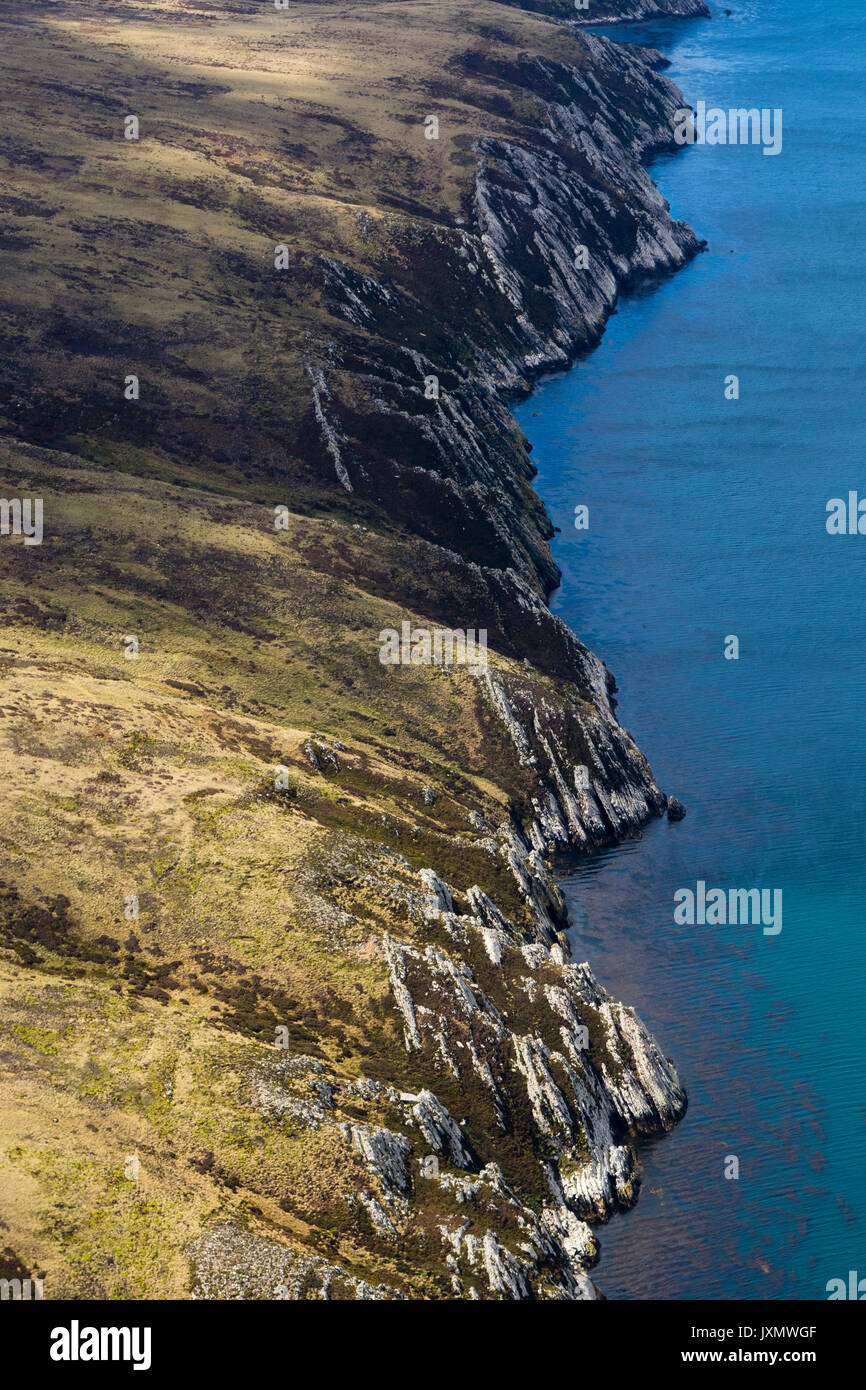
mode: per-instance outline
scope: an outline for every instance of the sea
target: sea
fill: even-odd
[[[708,241],[708,251],[659,286],[622,298],[599,347],[568,371],[543,380],[515,413],[533,445],[538,489],[558,527],[553,549],[564,576],[551,605],[608,665],[619,683],[619,717],[647,756],[662,788],[687,806],[685,821],[655,821],[640,838],[581,862],[565,878],[573,948],[614,995],[634,1005],[675,1063],[690,1098],[687,1116],[672,1133],[641,1146],[642,1192],[637,1206],[599,1230],[602,1254],[594,1276],[607,1299],[824,1300],[852,1270],[866,1283],[866,541],[855,527],[860,497],[866,500],[864,209],[866,205],[866,11],[861,0],[732,0],[709,19],[662,21],[598,31],[660,49],[689,106],[781,110],[782,149],[768,156],[761,145],[695,144],[654,160],[652,173],[673,211]],[[782,924],[677,922],[675,907],[704,888],[780,890]],[[827,532],[828,504],[852,495],[855,534]],[[574,527],[578,507],[588,507],[587,528]]]

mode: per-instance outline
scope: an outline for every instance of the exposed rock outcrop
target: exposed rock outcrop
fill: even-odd
[[[674,1069],[634,1011],[611,999],[587,965],[570,963],[564,942],[550,940],[549,917],[542,913],[532,933],[519,929],[478,887],[467,890],[468,914],[454,913],[455,893],[429,870],[423,870],[424,882],[436,881],[440,909],[427,913],[428,924],[458,920],[466,929],[458,950],[453,931],[447,950],[431,943],[425,949],[388,937],[386,945],[394,1003],[403,1018],[407,1051],[421,1053],[435,1072],[449,1076],[463,1095],[480,1090],[490,1116],[481,1130],[513,1131],[517,1115],[528,1110],[525,1121],[548,1155],[543,1175],[551,1197],[544,1214],[545,1246],[554,1245],[561,1267],[571,1270],[566,1297],[591,1297],[587,1272],[596,1248],[582,1222],[603,1219],[635,1202],[640,1183],[632,1138],[669,1129],[684,1114],[686,1099]],[[540,1290],[536,1271],[521,1266],[519,1253],[507,1249],[489,1232],[482,1242],[446,1226],[443,1237],[451,1244],[457,1282],[460,1258],[486,1271],[492,1291],[520,1299]],[[436,1154],[448,1154],[456,1168],[478,1167],[456,1124],[431,1089],[408,1100],[425,1139]],[[497,1169],[486,1166],[476,1179],[516,1202]],[[459,1195],[477,1195],[478,1187],[437,1171],[435,1177]],[[476,972],[483,958],[494,968],[489,992],[481,988]],[[393,1166],[390,1157],[374,1159],[386,1175]],[[492,992],[508,998],[509,1009],[493,1002]],[[373,1161],[373,1146],[365,1141],[364,1154]],[[385,1181],[395,1188],[401,1184],[392,1174]]]
[[[700,248],[693,230],[674,219],[641,161],[672,144],[673,116],[683,99],[673,83],[653,69],[658,55],[576,31],[582,66],[524,54],[509,65],[470,48],[459,63],[467,79],[492,78],[527,99],[535,113],[509,139],[480,136],[472,145],[477,167],[463,225],[392,223],[380,246],[367,249],[377,274],[328,258],[322,266],[323,289],[334,314],[364,333],[329,351],[316,379],[328,379],[332,422],[322,442],[332,452],[333,430],[340,432],[342,458],[360,495],[386,496],[392,514],[412,499],[414,528],[476,566],[475,586],[485,593],[485,608],[502,607],[503,619],[490,624],[501,638],[510,624],[514,651],[542,651],[546,667],[558,662],[570,676],[581,645],[557,629],[549,651],[552,619],[539,599],[559,577],[547,547],[551,525],[527,485],[532,475],[525,442],[507,411],[507,396],[524,391],[537,373],[561,366],[597,341],[621,290],[642,277],[662,275],[683,265]],[[376,445],[384,427],[369,417],[383,415],[406,445],[397,459]],[[436,321],[435,347],[424,330],[432,310]],[[425,303],[425,284],[436,285],[435,305]],[[425,396],[425,379],[437,382],[434,398]]]
[[[670,807],[617,715],[613,677],[546,605],[559,574],[548,545],[554,529],[533,489],[530,450],[508,407],[537,377],[596,344],[622,290],[685,264],[700,243],[669,211],[643,164],[670,144],[679,95],[654,50],[619,46],[584,30],[571,0],[502,5],[295,7],[290,16],[247,0],[218,4],[209,20],[169,0],[111,0],[117,24],[93,25],[90,0],[59,0],[51,9],[21,2],[4,66],[10,92],[52,110],[58,126],[16,120],[3,317],[16,348],[0,365],[0,409],[20,486],[51,499],[50,567],[21,545],[2,550],[14,586],[7,616],[8,752],[22,767],[7,793],[14,877],[0,895],[4,984],[20,1013],[5,1086],[22,1166],[11,1217],[29,1269],[54,1231],[50,1286],[80,1296],[184,1296],[190,1255],[195,1298],[593,1298],[594,1225],[636,1200],[636,1138],[670,1128],[686,1106],[675,1070],[638,1018],[570,957],[553,855],[618,842]],[[404,617],[488,633],[489,667],[472,672],[386,670],[376,658],[377,630]],[[587,20],[655,14],[664,0],[601,0]],[[67,1152],[39,1128],[62,1089]],[[119,1174],[132,1147],[142,1148],[142,1203]],[[142,923],[122,947],[117,922],[132,890]],[[140,144],[122,142],[124,111],[148,112]],[[143,661],[128,670],[119,635],[141,629]],[[128,371],[143,374],[133,409],[119,403]],[[703,14],[701,0],[666,0],[666,13]],[[438,112],[440,144],[424,140],[423,110]],[[324,55],[309,95],[309,44]],[[290,266],[278,270],[273,248],[287,239]],[[364,54],[345,84],[345,48]],[[369,53],[383,63],[370,82],[362,68]],[[81,870],[57,893],[72,855]]]
[[[523,851],[584,850],[634,834],[667,804],[642,756],[616,720],[613,677],[548,608],[544,597],[559,577],[547,546],[551,526],[529,485],[532,473],[527,444],[507,410],[508,397],[525,391],[534,374],[560,366],[597,341],[623,287],[679,268],[700,249],[693,230],[674,219],[641,161],[672,144],[673,116],[683,97],[657,68],[659,55],[580,31],[572,36],[581,49],[581,65],[523,54],[509,64],[469,49],[459,62],[467,79],[493,78],[529,100],[536,114],[508,139],[481,136],[471,145],[476,167],[463,225],[392,223],[380,248],[368,248],[375,274],[329,258],[323,268],[324,290],[333,313],[363,333],[327,353],[331,416],[357,494],[386,500],[391,515],[411,506],[413,528],[429,540],[436,569],[454,572],[446,607],[408,576],[401,585],[405,599],[454,624],[487,626],[489,646],[563,679],[563,700],[539,699],[531,679],[517,682],[485,670],[478,674],[485,701],[507,730],[520,763],[536,775],[537,787]],[[383,428],[404,441],[398,455],[377,445]],[[425,285],[435,271],[436,309],[425,300]],[[702,13],[702,7],[685,0],[676,13]],[[425,333],[435,314],[435,348]],[[424,394],[429,380],[437,383],[433,399]]]

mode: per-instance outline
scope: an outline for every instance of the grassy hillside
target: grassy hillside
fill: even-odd
[[[539,813],[539,782],[561,756],[596,765],[612,797],[625,778],[613,750],[593,744],[600,709],[577,648],[538,601],[555,576],[524,441],[503,413],[476,440],[491,475],[448,480],[424,431],[423,369],[416,370],[411,417],[389,393],[406,360],[441,361],[445,390],[504,350],[514,310],[493,278],[474,301],[454,296],[481,137],[535,140],[540,114],[524,57],[587,69],[586,45],[552,18],[489,2],[293,3],[285,13],[256,0],[9,0],[0,19],[3,104],[0,473],[2,496],[44,499],[44,542],[1,537],[0,737],[5,758],[0,839],[0,1272],[44,1274],[46,1297],[285,1296],[508,1296],[563,1295],[565,1257],[540,1234],[525,1290],[511,1267],[550,1199],[544,1164],[580,1165],[588,1153],[576,1103],[564,1138],[540,1125],[513,1051],[515,1034],[561,1049],[560,966],[537,954],[540,904],[555,943],[562,908],[536,846],[528,891],[507,850]],[[404,621],[490,628],[492,673],[536,741],[522,753],[480,677],[465,668],[387,667],[379,663],[377,633]],[[637,1062],[600,1004],[584,1003],[591,1066],[612,1084]],[[436,1179],[421,1168],[431,1140],[415,1108],[427,1087],[454,1119],[465,1146],[442,1140]],[[458,1230],[469,1211],[479,1242],[495,1229],[497,1257],[450,1259],[440,1229]],[[396,1176],[364,1149],[382,1128],[396,1145]],[[421,1022],[416,1046],[399,1003],[403,969]],[[454,912],[437,911],[423,868],[450,884]],[[483,1015],[453,1002],[468,980]],[[641,219],[621,210],[626,251]],[[489,927],[485,894],[508,921]],[[139,139],[123,138],[128,115],[139,117]],[[439,140],[424,138],[428,115],[440,119]],[[276,246],[288,246],[288,269],[275,268]]]

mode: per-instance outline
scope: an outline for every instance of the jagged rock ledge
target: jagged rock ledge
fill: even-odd
[[[563,701],[539,700],[532,681],[487,679],[485,697],[512,737],[520,762],[537,770],[536,817],[528,832],[535,850],[585,849],[631,835],[667,805],[646,763],[615,718],[614,678],[549,609],[545,599],[560,577],[548,548],[552,526],[531,485],[529,448],[506,406],[541,372],[564,366],[597,341],[623,287],[677,270],[701,249],[692,228],[674,219],[641,161],[672,144],[673,113],[684,101],[677,88],[657,70],[659,54],[570,29],[571,63],[521,53],[509,64],[471,49],[460,61],[463,74],[490,79],[530,100],[534,114],[508,138],[479,137],[472,145],[474,172],[461,225],[425,225],[401,217],[365,224],[366,259],[377,276],[330,256],[320,267],[331,310],[354,329],[343,342],[324,344],[309,367],[324,468],[354,495],[380,503],[393,521],[419,535],[430,559],[422,575],[364,574],[365,584],[455,627],[486,626],[490,646],[562,681]],[[667,12],[704,13],[703,7],[684,0]],[[434,377],[438,398],[427,399],[424,382]],[[575,264],[577,247],[587,248],[588,265]]]
[[[457,913],[452,888],[428,869],[425,920],[442,938],[424,948],[388,935],[384,944],[395,1006],[402,1016],[406,1046],[462,1085],[482,1087],[492,1128],[510,1129],[516,1108],[527,1106],[548,1194],[539,1214],[506,1185],[498,1165],[478,1161],[430,1086],[410,1100],[426,1143],[472,1177],[440,1176],[451,1195],[484,1190],[497,1217],[481,1238],[450,1222],[441,1225],[457,1296],[468,1274],[483,1269],[494,1296],[591,1298],[596,1293],[588,1274],[597,1249],[589,1225],[636,1201],[639,1174],[631,1139],[675,1125],[687,1103],[675,1071],[633,1011],[611,999],[586,965],[568,960],[563,899],[548,867],[555,851],[583,851],[633,835],[668,806],[646,761],[615,717],[614,680],[606,668],[548,609],[545,598],[559,577],[547,544],[553,529],[530,485],[529,447],[506,408],[539,373],[562,367],[597,342],[622,289],[682,267],[701,247],[692,229],[674,219],[643,165],[652,154],[671,147],[672,113],[684,103],[657,54],[570,29],[581,61],[555,61],[522,53],[509,65],[467,52],[462,69],[474,77],[492,75],[530,99],[536,116],[510,138],[481,136],[471,144],[476,167],[463,219],[434,228],[404,219],[370,232],[369,262],[381,247],[379,275],[330,258],[322,271],[332,310],[356,329],[344,346],[325,349],[309,364],[323,446],[344,489],[382,501],[397,519],[408,506],[435,562],[456,578],[438,612],[428,590],[423,608],[456,626],[486,625],[493,648],[525,661],[526,679],[494,669],[476,675],[483,698],[536,783],[530,818],[476,829],[496,842],[524,897],[533,926],[527,935],[477,887]],[[346,1136],[378,1175],[382,1196],[370,1214],[384,1235],[405,1219],[412,1145],[395,1133],[353,1130]],[[480,960],[526,998],[528,1017],[518,1026],[479,984]],[[641,18],[653,13],[706,14],[699,0],[612,6],[603,18]],[[533,679],[534,671],[557,677],[559,696]],[[435,311],[423,302],[425,277],[436,282]],[[515,1219],[525,1238],[515,1245],[501,1235]],[[424,378],[438,381],[438,398],[425,397]]]
[[[460,896],[430,868],[414,875],[406,859],[394,854],[369,880],[370,888],[400,895],[415,924],[423,924],[426,946],[385,933],[382,944],[395,1007],[402,1021],[406,1054],[431,1081],[412,1092],[364,1076],[355,1082],[331,1078],[318,1058],[263,1059],[250,1087],[253,1107],[269,1119],[291,1116],[314,1128],[336,1131],[367,1169],[355,1199],[384,1248],[393,1248],[411,1227],[419,1208],[437,1213],[431,1236],[439,1244],[455,1298],[594,1300],[600,1295],[589,1273],[599,1254],[592,1226],[636,1202],[640,1177],[632,1140],[670,1129],[685,1111],[686,1099],[673,1068],[633,1010],[610,998],[586,964],[570,962],[544,911],[528,926],[516,926],[477,885]],[[338,1263],[302,1255],[225,1222],[191,1246],[196,1298],[401,1298],[399,1289],[357,1278]],[[512,1160],[522,1151],[523,1169],[519,1183],[506,1181],[501,1164],[487,1154],[499,1144]],[[370,1123],[341,1118],[344,1107],[366,1104],[380,1119]],[[445,1092],[472,1114],[470,1127],[436,1093]],[[509,828],[499,827],[503,848],[511,852]]]
[[[588,965],[568,959],[562,894],[551,871],[558,851],[577,853],[639,832],[667,801],[616,714],[615,686],[603,664],[550,611],[552,526],[533,488],[529,445],[508,412],[541,374],[597,343],[621,290],[682,266],[700,248],[692,229],[673,219],[643,163],[669,144],[680,97],[651,49],[623,48],[582,30],[567,0],[406,7],[293,7],[300,39],[285,43],[284,16],[248,0],[204,23],[161,0],[125,50],[123,25],[78,27],[89,0],[62,0],[41,25],[18,26],[38,86],[46,52],[52,77],[37,100],[57,105],[56,161],[44,158],[48,129],[17,126],[16,164],[40,196],[13,200],[8,251],[21,256],[4,304],[17,352],[4,365],[2,399],[17,475],[53,499],[50,582],[30,549],[6,550],[25,628],[21,705],[60,689],[91,720],[115,703],[117,767],[138,776],[137,752],[173,769],[175,737],[206,745],[197,791],[165,801],[160,832],[121,787],[111,840],[94,839],[70,900],[54,895],[64,845],[81,841],[78,820],[58,819],[56,796],[19,824],[18,843],[42,845],[44,907],[4,896],[4,949],[24,963],[20,1004],[39,1009],[26,973],[52,958],[77,973],[70,978],[70,1019],[92,1017],[88,963],[113,974],[130,1003],[128,1051],[171,1059],[173,1128],[163,1132],[163,1097],[150,1142],[149,1181],[162,1181],[166,1244],[190,1238],[187,1157],[203,1183],[192,1254],[196,1297],[594,1298],[592,1227],[637,1198],[636,1138],[677,1122],[686,1100],[670,1063],[630,1009],[609,998]],[[482,672],[382,673],[365,621],[398,608],[421,621],[488,629],[492,663]],[[141,1242],[122,1211],[51,1169],[58,1232],[67,1212],[111,1209],[119,1223],[91,1288],[132,1289],[116,1277]],[[111,905],[126,887],[131,846],[145,863],[164,844],[170,873],[155,881],[146,943],[115,940]],[[222,899],[188,912],[181,881],[198,884],[206,765],[227,776],[231,815],[205,813]],[[83,1122],[63,1135],[83,1161],[67,1167],[109,1174],[126,1130],[114,1077],[99,1132]],[[104,787],[101,744],[87,763],[58,739],[57,772],[26,784]],[[141,685],[105,661],[149,613],[151,664]],[[190,986],[217,1016],[179,1045],[169,989]],[[382,58],[382,84],[342,86],[343,52],[359,48]],[[350,669],[340,700],[309,730],[306,693]],[[66,1046],[45,1049],[46,1086],[26,1114],[51,1114]],[[262,504],[292,504],[291,545],[262,536]],[[294,640],[291,689],[271,643],[306,618],[308,649]],[[124,110],[152,113],[141,145],[113,149]],[[134,410],[118,409],[118,381],[146,362],[148,386]],[[173,101],[179,64],[190,66],[179,119],[154,119]],[[638,17],[660,4],[612,3],[588,18]],[[308,47],[332,45],[307,98]],[[271,1026],[319,1054],[280,1056]],[[290,763],[299,794],[275,789],[273,764]],[[9,1094],[16,1100],[36,1074],[31,1051]],[[275,274],[274,244],[291,242],[290,270]],[[51,182],[71,179],[76,193],[55,207]],[[425,141],[422,113],[437,112],[440,142]],[[135,325],[120,323],[114,291],[135,309]],[[402,66],[419,38],[421,57],[408,84]],[[252,1150],[233,1141],[246,1119],[256,1135]],[[287,908],[274,863],[290,865]],[[702,12],[698,0],[670,0],[675,13]],[[413,744],[393,742],[398,711]],[[89,1268],[99,1240],[74,1247]],[[32,1201],[28,1243],[44,1219]]]

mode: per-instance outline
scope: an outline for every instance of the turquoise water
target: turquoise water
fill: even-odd
[[[866,487],[863,412],[858,388],[864,356],[864,287],[861,226],[866,186],[866,20],[859,0],[834,0],[832,8],[799,0],[731,1],[732,17],[642,26],[622,34],[661,46],[689,103],[783,109],[783,149],[773,158],[752,147],[703,145],[657,161],[653,173],[674,210],[709,241],[709,252],[657,290],[623,301],[599,349],[569,372],[547,380],[516,412],[535,449],[539,490],[559,528],[554,550],[565,577],[552,605],[610,666],[621,685],[619,715],[650,759],[661,786],[689,807],[682,824],[654,823],[643,838],[590,861],[567,880],[575,947],[613,992],[636,1005],[677,1063],[691,1102],[679,1130],[644,1149],[644,1188],[637,1208],[604,1228],[597,1280],[609,1298],[825,1299],[827,1280],[866,1270],[866,1046],[864,1026],[866,860],[862,835],[866,802],[866,536],[827,535],[826,501]],[[673,919],[673,894],[703,879],[709,886],[782,889],[783,931],[765,936],[759,926],[678,926]],[[573,529],[574,507],[590,506],[589,531]],[[724,378],[740,377],[740,400],[724,400]],[[739,660],[722,655],[727,635],[739,637]],[[728,1154],[739,1159],[739,1180],[723,1176]]]

